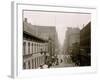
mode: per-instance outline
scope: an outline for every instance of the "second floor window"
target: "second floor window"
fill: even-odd
[[[30,54],[30,43],[28,43],[28,54]]]
[[[33,52],[33,42],[32,44],[32,54]]]
[[[24,42],[23,45],[23,53],[25,56],[26,52],[26,42]]]

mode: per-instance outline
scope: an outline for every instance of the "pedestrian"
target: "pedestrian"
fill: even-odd
[[[50,61],[48,65],[48,69],[49,68],[52,66],[52,62]]]
[[[64,61],[61,59],[60,63],[62,63]]]
[[[38,69],[43,69],[43,65],[40,65]]]

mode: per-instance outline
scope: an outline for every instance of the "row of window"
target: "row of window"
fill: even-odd
[[[29,41],[24,40],[23,43],[23,53],[24,55],[29,54],[40,52],[44,51],[48,51],[48,43],[41,43]]]
[[[27,60],[23,62],[23,68],[26,69],[35,69],[40,67],[40,65],[44,64],[44,56],[41,56],[36,58],[28,60]]]

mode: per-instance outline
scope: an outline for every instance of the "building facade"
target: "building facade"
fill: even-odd
[[[45,64],[45,57],[47,52],[48,54],[48,41],[42,39],[35,36],[31,35],[26,32],[23,33],[24,38],[23,43],[23,68],[26,69],[35,69],[39,67],[41,65]]]
[[[81,49],[85,49],[87,53],[90,53],[91,49],[91,22],[90,22],[85,26],[84,27],[80,32],[80,45]]]
[[[68,27],[66,33],[64,42],[63,51],[64,54],[69,54],[71,50],[71,48],[72,48],[74,43],[79,43],[80,41],[80,29],[78,28],[74,28]]]
[[[25,17],[25,21],[23,23],[23,68],[26,69],[35,69],[48,62],[49,59],[50,61],[53,55],[54,57],[57,53],[56,54],[55,49],[59,49],[58,48],[57,44],[58,45],[57,41],[58,43],[57,39],[58,41],[56,30],[57,29],[53,26],[45,26],[33,25],[27,22],[27,20]]]
[[[91,64],[91,22],[90,22],[82,28],[80,32],[80,44],[81,58],[81,65],[84,66],[90,66]]]

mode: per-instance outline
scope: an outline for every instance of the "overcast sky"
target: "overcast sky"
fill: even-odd
[[[68,26],[69,27],[79,27],[81,30],[83,27],[83,23],[85,25],[89,22],[91,21],[91,14],[87,14],[77,13],[64,13],[50,12],[43,12],[29,11],[24,11],[24,18],[27,18],[28,22],[34,25],[49,26],[55,26],[57,31],[60,44],[62,45],[65,38],[65,32]]]

